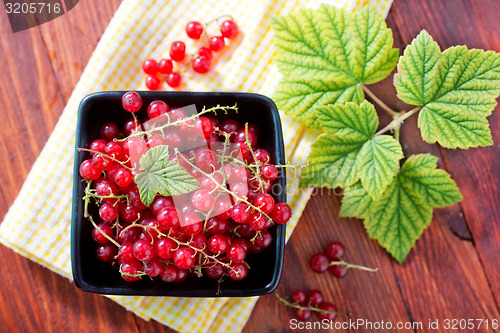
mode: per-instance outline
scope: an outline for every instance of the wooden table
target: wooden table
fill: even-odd
[[[498,207],[500,199],[500,116],[497,111],[489,118],[495,143],[492,147],[462,151],[452,151],[424,143],[419,139],[415,117],[403,124],[403,143],[407,153],[430,151],[440,158],[440,167],[450,172],[465,195],[463,201],[448,208],[436,210],[432,225],[424,234],[403,265],[399,265],[380,247],[368,238],[360,221],[338,218],[339,197],[335,195],[316,195],[310,201],[296,230],[287,246],[283,278],[278,291],[285,296],[295,289],[320,289],[339,309],[354,312],[353,319],[363,318],[372,321],[419,321],[427,325],[429,319],[500,319],[500,215]],[[4,216],[19,191],[28,172],[52,130],[98,41],[119,4],[119,0],[82,0],[76,8],[57,20],[27,31],[11,34],[6,14],[0,12],[0,91],[2,126],[0,133],[0,217]],[[154,321],[145,322],[104,297],[82,292],[67,280],[16,254],[5,247],[0,246],[0,332],[167,332],[172,331]],[[426,0],[419,1],[395,0],[387,21],[394,33],[396,46],[402,48],[422,29],[427,29],[443,47],[459,44],[500,51],[500,2],[496,0]],[[340,240],[347,245],[346,260],[380,268],[379,273],[352,271],[343,279],[313,273],[308,266],[309,258],[331,240]],[[246,327],[245,332],[288,332],[291,312],[270,295],[261,298]],[[385,81],[372,88],[393,108],[400,108],[391,81]],[[429,330],[407,329],[400,332],[425,332]],[[483,326],[482,332],[493,332]]]

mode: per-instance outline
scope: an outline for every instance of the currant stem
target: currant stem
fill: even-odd
[[[274,292],[276,298],[287,306],[301,310],[307,310],[307,309],[311,310],[325,314],[329,314],[344,315],[350,316],[352,314],[350,313],[336,312],[324,310],[309,304],[308,306],[301,306],[300,304],[296,303],[292,303],[287,300],[283,298],[276,292]]]
[[[364,92],[369,96],[370,96],[372,100],[376,102],[382,109],[392,116],[394,116],[398,114],[398,112],[397,112],[392,109],[381,100],[369,89],[363,84],[361,84],[361,86]]]
[[[125,162],[119,161],[121,160],[116,159],[111,156],[104,153],[89,149],[85,148],[78,148],[77,151],[84,151],[100,155],[101,157],[105,157],[109,159],[118,163],[124,167],[132,171],[133,169],[126,165]]]
[[[327,266],[345,266],[345,270],[353,268],[354,269],[358,269],[370,272],[375,272],[379,270],[379,268],[372,268],[360,265],[349,263],[343,260],[342,258],[338,257],[337,256],[338,261],[333,261]]]
[[[385,133],[392,129],[397,127],[401,125],[404,121],[405,120],[410,117],[414,114],[421,110],[422,106],[418,106],[413,109],[409,111],[403,113],[399,116],[395,115],[397,116],[386,126],[373,135],[375,136],[374,137]]]

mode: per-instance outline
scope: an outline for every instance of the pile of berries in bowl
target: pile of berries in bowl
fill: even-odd
[[[85,97],[80,106],[76,142],[72,234],[72,265],[75,284],[83,290],[108,294],[204,297],[261,295],[273,291],[279,282],[283,260],[285,224],[291,217],[291,209],[286,203],[283,141],[279,116],[273,101],[261,95],[240,93],[144,92],[102,92]]]

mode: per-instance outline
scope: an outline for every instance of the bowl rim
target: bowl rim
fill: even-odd
[[[73,172],[72,208],[71,223],[71,262],[73,281],[79,289],[89,292],[112,295],[160,296],[213,298],[224,297],[244,297],[265,295],[271,293],[277,288],[283,271],[286,224],[276,224],[276,244],[275,249],[277,253],[274,265],[272,278],[265,287],[225,291],[219,295],[214,295],[213,289],[209,291],[193,290],[183,290],[179,288],[170,288],[159,290],[139,290],[131,288],[119,287],[97,286],[88,282],[83,278],[81,270],[82,266],[80,257],[77,253],[80,243],[80,237],[77,237],[77,224],[83,222],[83,217],[79,216],[83,205],[80,198],[81,194],[81,182],[79,174],[79,157],[77,149],[81,146],[82,130],[80,125],[87,112],[89,103],[102,98],[120,98],[127,90],[119,91],[103,91],[90,94],[84,97],[79,105],[76,129],[74,165]],[[278,110],[273,101],[268,97],[260,94],[241,92],[203,92],[181,91],[145,91],[135,90],[144,98],[166,99],[179,97],[187,99],[194,96],[198,98],[209,97],[232,97],[236,99],[240,97],[248,97],[267,105],[269,110],[272,114],[273,123],[272,125],[275,130],[276,162],[280,164],[286,164],[285,157],[282,127]],[[284,168],[279,182],[283,190],[277,199],[282,202],[286,202],[286,171]]]

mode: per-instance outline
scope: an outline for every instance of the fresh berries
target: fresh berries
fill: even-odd
[[[125,110],[132,113],[139,111],[142,106],[142,99],[140,95],[136,92],[132,91],[124,94],[122,98],[122,105]],[[109,141],[111,139],[109,138],[104,137],[102,138]]]
[[[320,320],[327,319],[332,321],[335,320],[338,314],[347,314],[345,313],[339,313],[334,305],[328,302],[324,302],[322,293],[318,290],[309,290],[307,293],[301,290],[295,290],[289,297],[290,300],[283,298],[276,293],[275,294],[279,301],[283,303],[287,306],[293,309],[294,316],[299,320],[304,321],[310,319],[313,313],[317,315]]]
[[[169,50],[169,58],[163,58],[158,61],[154,59],[148,59],[143,62],[142,69],[146,75],[145,80],[146,87],[150,90],[156,90],[161,89],[164,82],[171,88],[179,88],[181,84],[183,73],[190,67],[195,73],[204,74],[210,72],[215,60],[211,52],[221,52],[231,40],[237,37],[239,33],[239,28],[235,20],[226,14],[204,24],[198,21],[191,21],[186,25],[185,30],[187,37],[196,41],[194,50],[187,50],[184,41],[180,40],[172,42]],[[206,28],[216,23],[219,24],[220,35],[212,35],[211,30]],[[200,38],[203,36],[207,38]]]

